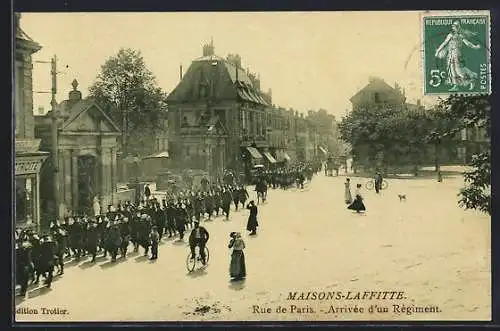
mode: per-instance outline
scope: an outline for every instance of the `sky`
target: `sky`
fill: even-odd
[[[405,89],[409,103],[421,99],[424,105],[434,104],[435,98],[422,96],[421,47],[421,12],[322,12],[210,13],[23,13],[20,25],[24,32],[43,47],[33,57],[33,61],[49,61],[53,55],[57,55],[59,68],[57,102],[67,99],[73,79],[78,79],[80,91],[86,96],[102,65],[122,47],[140,50],[148,67],[156,77],[158,85],[168,93],[179,83],[179,66],[186,72],[192,60],[202,55],[202,46],[213,38],[215,54],[225,58],[230,53],[238,53],[242,59],[242,67],[260,75],[262,90],[272,89],[273,103],[286,108],[293,108],[301,112],[322,108],[339,118],[351,109],[350,97],[367,84],[370,76],[382,77],[392,87],[396,81]],[[33,91],[50,91],[51,81],[49,64],[33,63]],[[50,108],[50,94],[34,93],[34,112],[42,105],[47,112]]]

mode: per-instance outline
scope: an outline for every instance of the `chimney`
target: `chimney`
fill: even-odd
[[[205,44],[203,47],[203,56],[213,56],[214,54],[214,50],[213,39],[212,39],[210,44]]]
[[[258,91],[262,90],[260,88],[260,75],[254,79],[254,88]]]
[[[73,90],[69,92],[69,97],[68,99],[70,104],[72,105],[78,102],[82,99],[82,94],[81,92],[77,90],[78,84],[77,80],[75,78],[72,83]]]
[[[183,68],[181,63],[180,68],[180,81],[182,81],[183,75]]]

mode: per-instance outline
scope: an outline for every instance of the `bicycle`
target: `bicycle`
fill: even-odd
[[[201,256],[199,252],[199,246],[198,246],[196,247],[195,248],[195,255],[193,259],[191,257],[191,252],[189,252],[187,257],[186,260],[186,267],[188,271],[188,272],[192,272],[195,270],[197,262],[202,264],[202,267],[206,267],[208,265],[209,259],[209,251],[206,245],[204,249],[205,255],[205,264],[203,265],[201,260]]]
[[[374,179],[370,179],[365,185],[366,189],[370,190],[374,189],[375,185],[375,181]],[[381,189],[383,190],[387,189],[388,185],[388,182],[384,179],[382,180]]]

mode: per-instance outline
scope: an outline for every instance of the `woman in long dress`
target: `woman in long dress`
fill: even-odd
[[[361,189],[362,185],[361,184],[357,184],[356,187],[355,199],[354,200],[347,208],[351,210],[355,210],[358,214],[359,213],[366,210],[365,206],[363,202],[363,198],[361,194]]]
[[[451,86],[450,91],[458,90],[458,86],[468,86],[471,91],[474,87],[474,82],[478,79],[477,74],[465,66],[465,62],[462,53],[462,47],[464,45],[472,49],[479,49],[481,45],[470,42],[467,38],[475,35],[475,33],[461,28],[460,21],[454,21],[450,32],[445,39],[437,49],[435,53],[436,58],[446,59],[447,77],[446,83]]]
[[[345,203],[349,205],[350,204],[352,203],[352,198],[350,186],[350,180],[351,179],[347,178],[345,184],[344,182],[345,188]]]
[[[238,280],[242,279],[246,277],[246,270],[245,259],[243,251],[244,247],[245,249],[245,244],[242,238],[240,233],[232,232],[230,235],[231,239],[228,247],[233,249],[232,252],[230,266],[230,277],[234,280]]]

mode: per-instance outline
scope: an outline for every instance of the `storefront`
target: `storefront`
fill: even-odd
[[[40,190],[39,186],[40,180],[39,176],[42,165],[49,153],[43,152],[32,152],[22,153],[16,153],[15,162],[15,213],[16,227],[25,228],[32,228],[37,231],[40,231]]]

